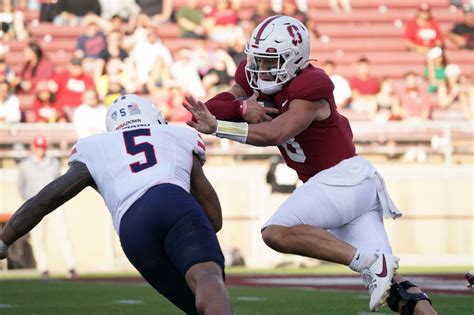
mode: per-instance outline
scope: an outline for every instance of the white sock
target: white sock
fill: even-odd
[[[361,251],[357,248],[356,252],[349,265],[350,268],[355,271],[360,273],[365,269],[369,267],[374,263],[377,258],[377,257],[374,252],[371,252]]]

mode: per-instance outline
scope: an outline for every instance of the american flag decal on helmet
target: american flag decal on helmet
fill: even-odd
[[[127,106],[128,110],[130,115],[140,115],[141,113],[141,112],[138,105],[136,103],[132,103],[128,105]]]

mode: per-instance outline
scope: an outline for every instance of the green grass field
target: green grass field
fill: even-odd
[[[0,281],[0,315],[19,314],[23,315],[36,314],[60,315],[71,314],[162,314],[168,315],[183,314],[146,284],[121,284],[81,283],[59,280],[44,281],[38,280],[21,280],[5,279]],[[283,315],[316,314],[332,315],[351,314],[360,315],[368,313],[368,298],[366,292],[320,291],[301,289],[273,288],[231,287],[230,291],[236,314],[245,315],[270,315],[279,314]],[[474,315],[474,300],[472,296],[441,295],[432,294],[431,297],[439,314],[454,315]],[[381,314],[392,314],[388,308],[383,308]]]

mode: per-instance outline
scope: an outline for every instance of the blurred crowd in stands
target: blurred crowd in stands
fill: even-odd
[[[75,125],[80,138],[103,130],[106,109],[117,96],[124,93],[146,94],[163,110],[170,121],[186,121],[190,116],[181,104],[185,95],[191,94],[203,100],[230,87],[236,67],[245,56],[243,50],[254,27],[266,17],[279,13],[293,16],[305,23],[310,31],[314,46],[320,39],[317,21],[309,18],[307,13],[311,8],[311,0],[255,0],[255,9],[250,19],[239,19],[240,0],[217,0],[213,2],[193,0],[176,1],[140,0],[1,0],[0,92],[0,123],[33,122],[51,123],[70,122]],[[464,20],[452,26],[450,31],[443,33],[428,3],[424,2],[413,8],[413,19],[404,22],[405,37],[393,40],[406,41],[406,50],[425,55],[425,73],[407,72],[403,78],[377,77],[371,73],[371,60],[362,54],[353,66],[353,75],[346,77],[340,75],[335,60],[319,60],[315,65],[324,68],[335,84],[335,96],[338,107],[347,115],[375,121],[406,120],[472,120],[474,104],[474,73],[465,72],[459,65],[450,62],[445,46],[449,41],[450,49],[474,50],[474,2],[453,0],[450,7],[464,12]],[[43,23],[50,23],[67,28],[83,27],[84,33],[77,38],[76,47],[66,67],[59,67],[43,51],[49,40],[45,37],[41,42],[32,40],[28,30]],[[192,39],[190,46],[171,51],[158,36],[161,25],[178,24],[181,38]],[[19,41],[24,42],[24,63],[17,72],[6,61],[10,43]],[[355,11],[349,0],[329,0],[329,7],[336,12],[349,15]],[[27,94],[35,96],[31,106],[21,105],[19,96]],[[25,12],[39,12],[36,19],[27,22]]]

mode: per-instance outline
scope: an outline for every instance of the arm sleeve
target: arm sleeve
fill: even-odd
[[[227,92],[223,92],[216,95],[212,98],[208,100],[205,104],[209,110],[217,119],[224,120],[232,120],[236,119],[241,118],[239,112],[240,104],[231,93]]]
[[[67,172],[47,185],[36,195],[25,202],[13,215],[7,224],[14,233],[10,233],[10,235],[4,235],[4,241],[7,236],[6,244],[10,244],[28,232],[38,224],[42,220],[44,216],[48,214],[75,196],[87,186],[93,186],[94,182],[85,164],[77,162],[72,164]]]
[[[205,103],[209,110],[217,119],[230,121],[235,120],[241,120],[242,118],[240,114],[240,100],[235,98],[231,93],[227,92],[222,93],[218,94],[209,100]],[[248,95],[252,95],[253,91],[250,87],[247,81],[245,74],[245,70],[246,60],[243,60],[239,65],[235,73],[235,81],[244,91]]]

